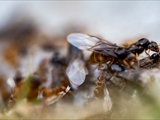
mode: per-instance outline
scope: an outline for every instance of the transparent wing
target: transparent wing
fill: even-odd
[[[105,113],[107,113],[111,110],[112,106],[112,104],[113,104],[108,91],[107,88],[104,88],[104,93],[103,106]]]
[[[88,72],[85,66],[84,67],[84,62],[83,61],[79,59],[75,59],[72,63],[70,63],[66,70],[66,73],[68,77],[70,82],[73,87],[77,87],[81,85],[85,80],[85,78],[88,73]]]
[[[75,46],[76,47],[82,50],[98,51],[105,50],[114,50],[115,48],[119,48],[118,47],[117,45],[110,42],[106,40],[104,40],[100,38],[93,36],[80,33],[71,33],[73,34],[69,34],[67,37],[68,42]]]

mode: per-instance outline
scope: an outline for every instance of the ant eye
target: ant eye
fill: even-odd
[[[150,43],[148,46],[149,49],[153,47],[152,43],[151,45]]]
[[[157,43],[153,42],[151,42],[148,46],[149,49],[157,46]]]

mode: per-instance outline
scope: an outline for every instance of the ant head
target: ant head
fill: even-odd
[[[156,53],[155,53],[151,55],[150,58],[150,59],[159,60],[160,56],[160,54]]]
[[[148,44],[148,49],[149,49],[155,52],[159,52],[159,48],[157,43],[155,41],[151,41],[149,45]]]

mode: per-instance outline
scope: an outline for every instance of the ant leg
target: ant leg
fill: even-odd
[[[95,81],[96,87],[94,91],[95,96],[98,97],[102,96],[101,93],[102,95],[101,91],[102,93],[102,85],[103,85],[105,80],[104,77],[105,72],[103,70],[100,76],[98,76],[96,83]]]
[[[104,63],[106,61],[101,61],[101,63],[100,61],[94,70],[99,69],[97,70],[101,70],[100,67],[100,65]]]
[[[148,51],[145,50],[145,52],[149,57],[150,55],[150,54],[146,52]]]
[[[74,97],[75,97],[74,93],[70,90],[67,92],[72,95]]]
[[[100,67],[101,63],[97,63],[99,64],[92,70],[95,71],[96,69],[100,70]]]
[[[123,64],[127,66],[128,67],[130,67],[129,63],[125,60],[123,60]]]
[[[94,72],[97,68],[99,71],[100,64],[99,64],[93,69]]]
[[[138,65],[139,68],[140,64],[138,58],[139,55],[136,53],[136,58]]]
[[[113,59],[111,62],[110,60],[110,64],[109,62],[108,66],[111,66],[114,61]]]
[[[111,82],[114,83],[113,79],[116,77],[117,73],[116,71],[110,79]]]

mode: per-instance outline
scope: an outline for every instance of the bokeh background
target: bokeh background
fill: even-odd
[[[12,20],[15,17],[19,19],[22,17],[31,18],[38,23],[39,27],[50,34],[53,34],[57,32],[62,30],[64,25],[75,24],[81,26],[85,26],[89,30],[88,33],[97,34],[104,36],[108,40],[120,43],[122,41],[128,39],[133,39],[140,36],[145,36],[149,39],[152,39],[159,42],[160,16],[159,18],[160,4],[158,1],[112,1],[114,2],[108,1],[78,1],[80,2],[72,1],[66,1],[68,2],[63,1],[57,2],[59,1],[52,1],[48,2],[40,1],[28,2],[26,1],[22,2],[18,1],[8,2],[10,1],[5,2],[1,1],[0,8],[0,27],[4,26],[4,24],[7,24],[8,20]]]

